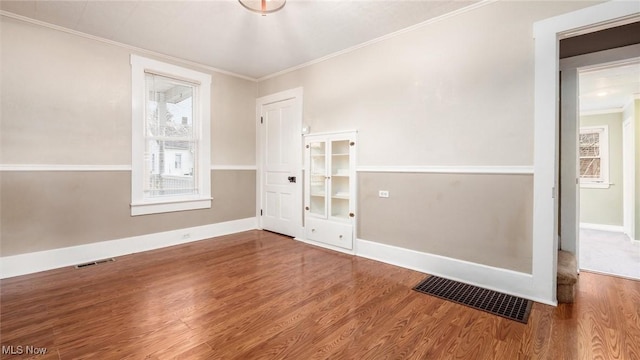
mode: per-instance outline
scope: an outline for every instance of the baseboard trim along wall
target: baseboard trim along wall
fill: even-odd
[[[624,230],[623,226],[609,225],[603,224],[583,223],[581,222],[579,226],[584,229],[595,230],[614,232],[619,232],[623,234]]]
[[[256,229],[258,224],[256,217],[248,218],[207,225],[181,229],[89,244],[4,257],[0,257],[0,279],[44,271],[107,258],[115,257],[187,243],[240,232]]]
[[[548,301],[548,299],[538,297],[534,290],[533,275],[484,265],[441,256],[383,244],[361,239],[356,239],[356,255],[378,261],[466,283],[550,305],[557,307],[557,303]]]
[[[331,250],[351,255],[357,255],[354,250],[345,249],[340,247],[305,239],[304,237],[294,237],[294,241],[295,240],[305,243],[309,245],[315,246]]]

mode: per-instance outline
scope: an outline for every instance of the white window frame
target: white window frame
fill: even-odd
[[[580,127],[580,134],[593,133],[599,133],[600,153],[600,178],[582,178],[580,172],[580,165],[578,165],[578,176],[580,176],[580,188],[610,188],[609,177],[609,146],[608,125],[601,125],[599,126],[590,126]],[[578,158],[580,153],[579,150],[580,144],[578,140]]]
[[[210,134],[211,124],[210,107],[211,75],[131,54],[130,58],[132,75],[132,165],[131,216],[168,212],[211,208],[211,195]],[[198,194],[188,195],[163,196],[162,198],[149,198],[144,196],[144,165],[145,147],[144,140],[146,101],[145,96],[145,72],[198,84],[194,93],[194,118],[195,132],[199,143],[194,172]]]

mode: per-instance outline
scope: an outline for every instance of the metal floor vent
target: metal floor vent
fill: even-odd
[[[509,319],[526,324],[528,319],[532,304],[532,301],[467,284],[434,276],[429,276],[413,288],[413,290],[438,297]]]
[[[78,269],[87,267],[101,264],[109,262],[113,262],[116,260],[113,258],[109,258],[107,259],[98,260],[94,261],[75,265],[75,269],[76,267]]]

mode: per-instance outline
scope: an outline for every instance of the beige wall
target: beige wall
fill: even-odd
[[[580,222],[584,223],[608,225],[623,226],[623,201],[622,141],[622,113],[607,114],[580,116],[580,127],[607,125],[608,129],[609,159],[609,182],[612,184],[607,188],[590,188],[583,186],[580,189]]]
[[[313,132],[359,129],[359,164],[368,165],[531,165],[533,161],[533,96],[534,54],[533,21],[587,6],[587,2],[522,2],[500,1],[357,50],[259,83],[259,97],[299,86],[304,86],[304,121],[310,125]]]
[[[131,89],[130,50],[120,47],[0,16],[2,55],[1,83],[2,99],[0,138],[2,145],[0,164],[70,164],[115,165],[131,164]],[[212,130],[211,157],[213,164],[240,165],[255,165],[255,102],[256,86],[254,82],[178,63],[179,65],[212,74],[211,104]]]
[[[37,171],[3,172],[0,181],[2,189],[0,196],[2,220],[0,256],[7,256],[79,245],[165,231],[253,217],[255,216],[255,171],[216,171],[212,171],[212,209],[207,209],[131,217],[129,208],[131,176],[129,171],[101,172],[81,172],[67,171],[55,172]]]
[[[595,2],[559,2],[499,1],[295,71],[258,82],[258,95],[263,96],[299,86],[304,87],[304,120],[314,132],[358,129],[358,164],[362,166],[533,166],[534,41],[533,22],[595,4]],[[438,175],[359,173],[359,181],[358,238],[524,272],[532,271],[532,177],[507,175],[459,175],[459,189],[452,185],[452,178],[443,178]],[[374,195],[379,190],[391,190],[392,213]],[[438,194],[452,203],[437,199]],[[455,192],[463,188],[464,197]],[[438,203],[444,212],[439,214]]]
[[[533,161],[533,22],[593,4],[588,2],[520,2],[500,1],[319,63],[258,83],[257,95],[262,96],[303,85],[304,89],[304,120],[314,132],[359,129],[359,164],[373,166],[428,165],[531,165]],[[1,17],[2,102],[0,133],[2,164],[86,164],[91,165],[130,164],[130,87],[129,50]],[[362,238],[524,272],[531,269],[531,176],[474,175],[362,174],[358,223]],[[129,172],[3,172],[2,177],[2,256],[23,253],[251,216],[255,200],[255,175],[239,172],[231,194],[223,194],[213,171],[214,209],[128,218]],[[255,83],[213,72],[212,98],[212,163],[217,164],[255,164]],[[377,223],[390,218],[367,194],[384,185],[391,194],[395,209],[425,210],[412,202],[416,199],[451,199],[443,205],[448,216],[428,229],[417,228],[413,217],[397,217],[386,228]],[[217,205],[238,200],[242,205],[237,209]],[[474,226],[459,225],[454,232],[450,227],[462,218]],[[65,191],[57,194],[52,184]],[[435,187],[419,186],[424,181]],[[89,196],[100,189],[104,194]],[[403,185],[413,185],[411,193]],[[438,215],[433,207],[428,214]]]
[[[2,118],[0,137],[2,143],[1,164],[131,164],[131,94],[129,52],[123,49],[4,17],[0,17],[2,51],[1,58]]]
[[[358,214],[360,221],[357,235],[361,238],[386,244],[496,267],[530,273],[532,265],[532,242],[533,176],[527,175],[432,174],[400,173],[378,173],[360,172],[358,177],[359,197]],[[378,190],[389,190],[390,198],[378,198]]]
[[[1,50],[0,164],[90,165],[97,166],[131,165],[131,89],[130,50],[120,47],[0,16]],[[216,171],[212,172],[213,205],[211,209],[131,217],[129,206],[131,199],[130,171],[0,171],[0,256],[6,256],[71,246],[251,217],[255,217],[255,171]],[[249,81],[200,68],[191,68],[212,74],[212,144],[211,157],[213,165],[255,165],[255,82]]]

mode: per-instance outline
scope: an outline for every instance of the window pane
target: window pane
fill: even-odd
[[[194,163],[195,165],[195,150],[197,145],[195,142],[155,140],[151,139],[146,142],[145,173],[147,180],[145,184],[144,191],[146,197],[150,197],[167,195],[194,194],[198,193],[195,182]]]
[[[580,176],[583,178],[589,178],[594,179],[600,178],[601,171],[600,170],[600,158],[580,158]]]
[[[194,136],[193,115],[193,100],[194,86],[180,81],[152,74],[146,74],[145,77],[148,96],[147,103],[147,136],[164,137],[185,137],[190,138]]]
[[[154,74],[145,74],[146,88],[148,95],[146,109],[145,170],[144,196],[148,198],[172,195],[189,195],[198,193],[195,174],[196,154],[198,145],[194,135],[193,112],[193,105],[194,85]]]
[[[600,157],[600,133],[586,133],[584,134],[580,134],[580,157]]]

